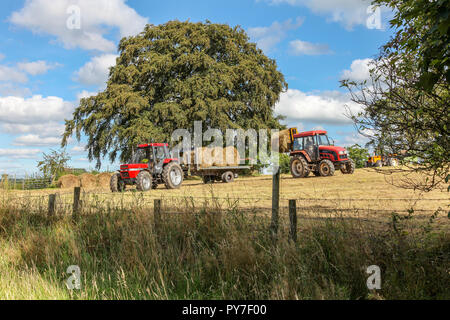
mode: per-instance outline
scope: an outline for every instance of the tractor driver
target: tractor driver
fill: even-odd
[[[307,149],[314,145],[313,137],[309,136],[310,137],[305,137],[305,149]]]

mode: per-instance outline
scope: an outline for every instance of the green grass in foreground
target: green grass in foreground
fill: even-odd
[[[50,219],[42,215],[4,208],[0,210],[0,299],[450,299],[450,241],[448,233],[435,233],[428,228],[424,232],[408,233],[403,230],[382,230],[342,219],[324,220],[303,228],[297,244],[292,243],[282,231],[275,246],[268,231],[255,230],[255,226],[267,225],[267,221],[257,217],[245,216],[234,210],[218,213],[201,211],[166,216],[156,231],[152,212],[100,211],[96,215],[81,216],[75,223],[68,217]],[[375,264],[382,268],[382,289],[375,294],[366,288],[366,267]],[[69,265],[79,265],[82,273],[82,289],[71,291],[66,288],[65,281],[68,277],[66,270]]]

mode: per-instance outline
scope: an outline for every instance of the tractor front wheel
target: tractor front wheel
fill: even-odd
[[[151,174],[147,171],[142,171],[138,174],[137,178],[136,185],[138,191],[146,192],[147,191],[151,190],[152,186],[152,178]]]
[[[111,192],[115,193],[118,192],[124,192],[125,190],[125,184],[121,178],[121,175],[118,173],[111,175],[110,184],[110,188]]]
[[[184,175],[183,171],[181,167],[178,163],[174,162],[172,162],[167,165],[164,167],[162,175],[163,181],[167,189],[179,189],[182,184]]]
[[[354,160],[350,160],[350,161],[344,164],[341,168],[341,172],[344,174],[353,174],[355,170],[355,165],[353,161]]]
[[[291,173],[294,178],[303,178],[308,176],[309,174],[309,170],[308,165],[306,161],[303,157],[295,157],[291,159],[290,165]]]
[[[319,164],[319,172],[322,177],[333,176],[335,172],[335,168],[333,163],[329,160],[325,159],[326,160],[322,160]]]

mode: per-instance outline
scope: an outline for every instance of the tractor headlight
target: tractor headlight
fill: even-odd
[[[344,155],[348,152],[345,150],[343,151],[339,151],[339,155]]]

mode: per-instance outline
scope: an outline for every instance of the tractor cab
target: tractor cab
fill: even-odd
[[[132,155],[130,163],[121,165],[118,173],[112,176],[110,185],[111,191],[116,192],[124,191],[127,185],[135,185],[139,191],[147,191],[153,188],[157,188],[158,184],[165,184],[166,188],[171,189],[175,189],[180,187],[183,181],[184,174],[178,159],[171,158],[168,144],[164,143],[140,144],[137,149]]]
[[[132,164],[143,164],[143,168],[148,167],[154,168],[158,172],[162,172],[165,161],[171,159],[169,149],[167,144],[146,144],[142,145],[139,145],[137,151],[133,154],[132,159]]]
[[[307,177],[311,171],[317,176],[333,176],[336,169],[341,170],[345,174],[352,174],[354,171],[354,163],[348,156],[346,149],[334,145],[334,140],[328,137],[327,131],[320,130],[311,131],[293,134],[293,141],[290,154],[291,158],[291,171],[294,177]]]

